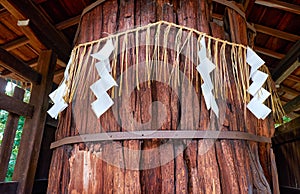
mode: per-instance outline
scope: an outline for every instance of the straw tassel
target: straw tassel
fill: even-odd
[[[266,85],[267,89],[266,92],[262,87],[262,77],[267,77],[258,69],[262,66],[252,62],[251,53],[247,47],[243,45],[230,42],[207,35],[192,28],[187,27],[164,21],[153,23],[108,36],[101,39],[79,44],[73,48],[72,55],[72,62],[68,68],[69,76],[61,85],[65,84],[67,89],[64,90],[63,99],[66,103],[71,103],[76,92],[80,91],[84,94],[76,94],[82,99],[89,90],[87,84],[80,82],[82,76],[93,75],[89,80],[94,80],[96,75],[95,69],[89,67],[88,62],[88,58],[93,48],[97,50],[103,42],[109,43],[111,40],[115,40],[113,51],[108,56],[113,52],[112,69],[113,78],[116,79],[118,69],[117,64],[121,64],[120,71],[120,87],[118,91],[112,91],[112,96],[117,94],[121,97],[123,88],[126,87],[127,94],[129,81],[128,76],[128,70],[130,53],[129,49],[131,42],[135,42],[135,48],[131,50],[135,52],[136,71],[133,80],[137,85],[138,90],[140,78],[139,71],[139,60],[144,60],[139,57],[141,39],[146,39],[145,60],[146,71],[143,72],[148,79],[148,87],[152,86],[150,82],[158,76],[169,83],[173,87],[177,87],[181,85],[183,81],[180,76],[181,71],[187,75],[189,81],[195,82],[196,92],[201,83],[202,92],[206,91],[207,108],[212,108],[214,112],[218,115],[218,110],[215,98],[233,98],[238,100],[239,104],[246,105],[250,110],[253,105],[253,100],[266,110],[266,114],[270,110],[263,103],[268,93],[272,93],[270,100],[274,116],[275,114],[278,119],[283,113],[282,107],[275,91],[271,87],[268,80]],[[202,51],[204,38],[207,39],[207,48],[204,40],[205,52],[205,58],[200,56],[195,58],[196,65],[194,65],[194,49]],[[169,76],[167,67],[169,60],[169,52],[170,47],[174,49],[172,69]],[[234,86],[229,83],[229,69],[232,70]],[[198,46],[202,45],[202,49],[194,48],[194,36],[197,40]],[[194,75],[194,71],[202,72],[204,67],[209,68],[204,77],[204,72]],[[233,96],[231,87],[235,87],[237,91],[238,96]],[[254,93],[252,90],[255,85],[259,85],[259,89]],[[267,114],[257,116],[262,119],[265,118]],[[185,55],[185,61],[181,61],[181,55]],[[180,67],[180,63],[185,62],[182,70]],[[168,35],[175,29],[174,36]],[[134,38],[129,42],[128,36],[132,36]],[[229,49],[230,53],[230,59],[226,54]],[[119,58],[118,53],[117,48],[121,49]],[[211,81],[212,87],[207,80],[208,77]],[[95,57],[90,64],[94,65]],[[151,36],[151,32],[154,32],[154,37]],[[120,40],[124,41],[119,45]],[[253,81],[250,86],[250,79]],[[253,96],[250,102],[250,95]],[[263,80],[263,85],[266,81],[267,80]],[[165,79],[168,74],[168,80]],[[99,66],[98,62],[95,67]],[[139,32],[145,31],[145,33]],[[113,85],[116,85],[114,81]]]

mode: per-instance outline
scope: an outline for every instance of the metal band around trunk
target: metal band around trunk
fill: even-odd
[[[222,139],[241,140],[245,140],[266,143],[271,143],[271,138],[256,135],[244,132],[236,131],[200,131],[184,130],[162,131],[156,131],[152,130],[146,131],[119,132],[111,132],[91,134],[86,134],[75,136],[67,137],[57,141],[53,142],[50,147],[51,149],[59,147],[65,145],[78,143],[89,142],[109,141],[124,140],[133,140],[156,139]]]

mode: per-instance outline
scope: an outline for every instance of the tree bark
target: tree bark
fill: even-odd
[[[253,142],[241,140],[170,140],[152,139],[150,140],[131,140],[108,142],[98,142],[59,147],[54,150],[49,177],[48,193],[271,193],[272,177],[271,173],[270,144]],[[102,43],[93,47],[82,48],[79,52],[84,56],[77,63],[83,63],[82,72],[83,79],[79,80],[77,92],[67,110],[62,113],[56,136],[57,140],[70,136],[81,134],[90,134],[104,132],[146,130],[140,126],[146,125],[153,130],[203,130],[242,131],[272,138],[275,129],[271,115],[263,121],[259,121],[248,111],[242,103],[235,98],[238,94],[234,81],[232,70],[229,65],[228,70],[232,95],[225,99],[217,95],[217,102],[221,113],[218,119],[212,111],[207,110],[200,88],[201,84],[200,75],[194,71],[197,61],[188,61],[185,56],[180,56],[180,69],[183,73],[182,79],[193,78],[190,86],[197,89],[196,96],[190,88],[183,85],[173,88],[162,82],[158,81],[144,82],[126,94],[126,82],[119,85],[122,89],[120,96],[118,89],[109,90],[109,94],[114,96],[114,110],[110,109],[97,119],[89,106],[96,98],[92,95],[86,95],[89,91],[89,86],[98,79],[97,73],[91,65],[93,60],[89,55],[98,51],[104,44]],[[211,21],[211,1],[207,0],[176,1],[170,0],[159,0],[153,1],[139,0],[135,1],[131,0],[126,1],[108,0],[91,10],[82,17],[78,38],[75,40],[76,44],[82,43],[102,38],[114,33],[162,20],[168,21],[199,30],[218,38],[241,44],[247,45],[247,25],[243,17],[230,8],[226,8],[224,19],[227,26],[223,26]],[[127,42],[124,37],[120,37],[117,49],[122,49],[122,45],[127,43],[130,49],[117,55],[116,71],[112,73],[115,79],[128,70],[135,65],[146,60],[146,47],[140,46],[138,52],[135,48],[136,44],[146,32],[142,31],[139,38],[135,34],[127,37]],[[162,48],[160,59],[165,53],[168,57],[168,63],[171,67],[175,65],[176,52],[171,50],[164,53]],[[126,79],[130,84],[138,81],[135,76],[130,76]],[[163,115],[163,108],[166,112],[164,121],[158,125]],[[145,74],[145,69],[139,68],[139,74]],[[230,60],[230,51],[226,49],[226,56]],[[151,30],[151,38],[154,39],[155,32]],[[129,96],[129,103],[123,96]],[[175,39],[176,34],[169,34]],[[154,51],[153,45],[149,50]],[[232,62],[228,59],[227,64]],[[162,103],[157,105],[156,101]],[[183,39],[188,35],[184,34]]]

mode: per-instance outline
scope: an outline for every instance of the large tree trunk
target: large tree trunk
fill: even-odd
[[[270,153],[270,144],[239,140],[185,140],[167,141],[159,139],[133,140],[66,145],[55,149],[53,154],[49,178],[48,193],[229,193],[271,193],[270,185],[272,184]],[[163,130],[203,130],[242,131],[267,137],[271,137],[274,132],[274,124],[271,116],[264,120],[258,120],[236,99],[237,89],[233,81],[233,71],[228,67],[232,95],[226,99],[219,98],[218,103],[220,111],[220,118],[216,118],[213,112],[207,110],[200,89],[200,77],[198,73],[192,70],[193,64],[186,66],[185,63],[192,63],[180,57],[180,70],[188,77],[193,77],[192,82],[194,88],[198,88],[195,96],[190,88],[180,86],[175,89],[160,81],[147,82],[142,83],[129,94],[118,95],[118,90],[109,90],[114,96],[114,109],[117,115],[110,109],[97,119],[89,106],[95,99],[93,95],[84,96],[89,90],[89,86],[97,80],[97,73],[91,65],[93,60],[89,55],[98,51],[102,44],[93,47],[81,48],[79,52],[83,57],[78,62],[83,64],[82,71],[83,78],[77,82],[77,90],[72,102],[60,118],[56,139],[82,134],[88,134],[117,131],[129,131],[140,130],[134,122],[142,124],[148,123],[148,129]],[[215,37],[242,44],[247,45],[247,34],[246,21],[236,12],[230,8],[226,8],[224,19],[230,30],[225,32],[225,26],[221,26],[211,21],[211,2],[207,0],[175,1],[159,0],[154,1],[140,0],[135,1],[131,0],[126,1],[108,0],[83,15],[76,44],[82,43],[98,39],[114,33],[161,20],[167,21],[199,30]],[[137,53],[134,47],[137,40],[134,36],[128,36],[127,44],[133,47],[128,51],[127,64],[118,61],[114,77],[118,77],[125,71],[138,62],[145,60],[146,48],[141,47]],[[168,63],[174,65],[175,51],[168,51]],[[134,76],[128,76],[125,81],[132,84],[137,81]],[[166,114],[165,120],[158,126],[164,108]],[[124,37],[120,37],[118,50],[123,48]],[[123,99],[123,95],[130,96],[130,103]],[[161,102],[164,106],[156,105],[155,101]],[[123,83],[121,87],[126,88],[126,83]],[[173,158],[166,162],[165,158]],[[122,62],[122,53],[119,58]],[[141,70],[140,74],[146,73]],[[191,107],[187,109],[182,107]]]

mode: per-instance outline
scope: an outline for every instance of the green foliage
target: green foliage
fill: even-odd
[[[4,130],[5,128],[5,124],[7,119],[8,113],[6,111],[0,110],[0,145],[1,145],[3,137]]]
[[[18,124],[18,128],[17,129],[14,141],[14,144],[11,155],[6,176],[6,181],[11,181],[14,170],[15,165],[18,153],[20,143],[22,132],[23,127],[25,119],[23,118],[25,117],[20,117]]]
[[[14,173],[14,168],[16,161],[17,156],[21,138],[23,125],[25,120],[24,117],[20,117],[18,124],[18,126],[15,137],[12,151],[9,163],[6,177],[6,181],[10,181],[12,179],[13,171]],[[6,121],[8,116],[8,112],[1,110],[0,111],[0,145],[1,145],[3,137]]]
[[[291,118],[290,118],[286,116],[285,116],[281,119],[283,119],[283,123],[281,124],[275,124],[275,128],[276,128],[282,125],[283,124],[287,123],[291,121]]]

